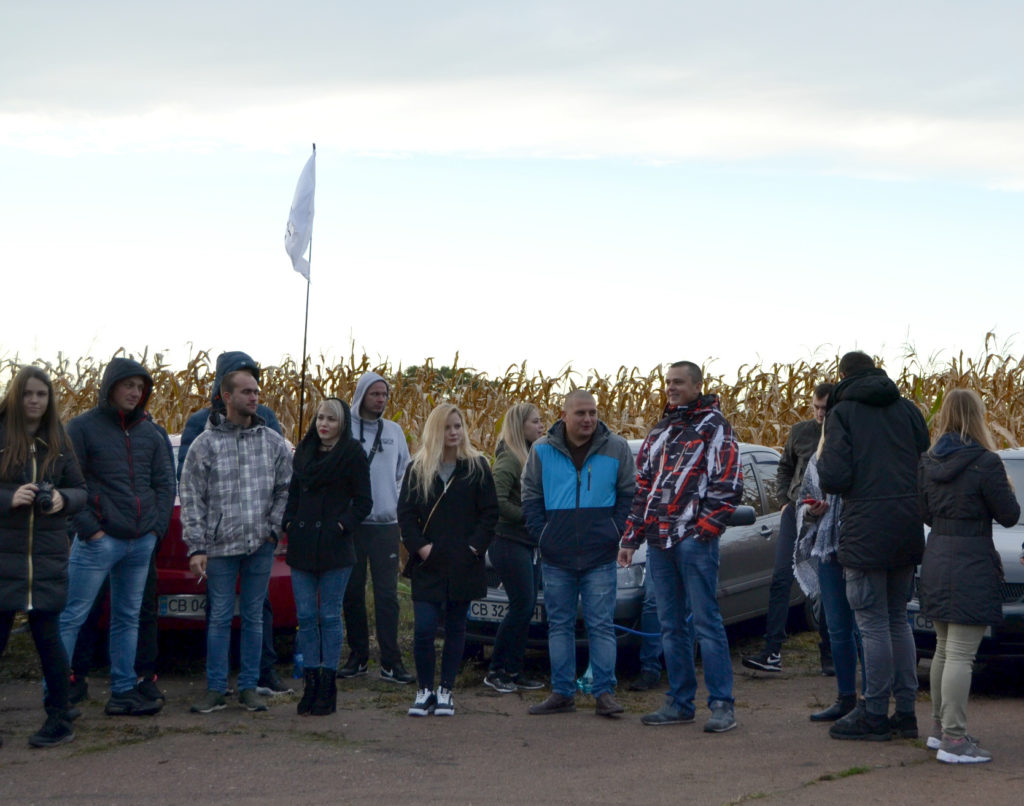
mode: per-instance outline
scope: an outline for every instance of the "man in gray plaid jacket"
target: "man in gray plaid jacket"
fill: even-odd
[[[239,702],[249,711],[263,711],[268,708],[257,692],[262,638],[262,605],[268,586],[275,547],[279,538],[292,466],[291,452],[286,441],[256,414],[260,391],[257,380],[247,369],[226,374],[221,383],[221,395],[227,413],[212,412],[205,430],[195,439],[186,457],[179,488],[183,537],[189,551],[191,571],[206,583],[209,606],[207,633],[207,698],[191,706],[194,713],[209,713],[226,707],[229,643],[235,604],[236,581],[240,580],[239,613],[241,618],[240,669],[238,678]]]

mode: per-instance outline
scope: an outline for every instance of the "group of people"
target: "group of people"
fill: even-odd
[[[500,693],[544,687],[523,669],[527,635],[542,578],[551,673],[549,697],[529,708],[530,715],[550,715],[576,711],[576,621],[581,612],[589,643],[595,714],[612,718],[625,710],[616,699],[614,613],[617,566],[628,567],[641,543],[647,541],[647,579],[670,685],[664,705],[640,720],[651,727],[696,720],[695,642],[700,646],[711,734],[735,729],[732,661],[717,599],[719,539],[743,497],[739,446],[714,394],[704,394],[701,368],[688,360],[671,364],[665,375],[666,408],[633,460],[628,444],[599,419],[596,399],[583,388],[567,393],[560,418],[547,429],[536,406],[518,403],[505,414],[493,467],[471,443],[461,409],[444,402],[429,412],[413,457],[400,426],[384,417],[391,387],[375,372],[360,377],[352,403],[326,398],[293,455],[271,411],[259,403],[259,367],[245,352],[220,355],[210,407],[191,417],[182,436],[178,467],[182,528],[191,570],[208,591],[206,693],[191,709],[206,714],[227,707],[230,625],[237,605],[241,623],[238,701],[249,711],[267,710],[264,695],[284,689],[273,669],[272,617],[267,591],[275,549],[285,534],[305,668],[299,715],[326,715],[336,710],[337,680],[368,674],[369,642],[365,597],[367,566],[372,577],[382,680],[417,684],[410,716],[455,715],[454,688],[465,645],[468,604],[487,593],[487,556],[510,599],[484,683]],[[971,662],[984,628],[999,612],[990,520],[1014,524],[1020,510],[984,423],[984,407],[976,394],[961,389],[946,395],[940,415],[940,438],[930,449],[925,419],[867,355],[855,351],[839,361],[840,384],[815,388],[814,419],[794,428],[782,457],[778,495],[784,506],[764,653],[742,660],[750,668],[778,671],[792,578],[821,599],[827,636],[822,643],[823,667],[837,676],[838,700],[811,720],[832,722],[832,737],[865,740],[915,735],[916,656],[905,612],[915,565],[924,557],[921,590],[923,612],[935,621],[938,639],[932,684],[935,726],[929,741],[943,761],[984,761],[991,757],[966,732],[965,710]],[[168,435],[145,413],[153,381],[138,362],[115,357],[106,368],[96,407],[62,427],[52,384],[40,368],[23,367],[0,404],[0,651],[17,610],[26,610],[45,674],[47,722],[29,743],[42,748],[73,739],[75,677],[68,662],[105,580],[111,588],[109,715],[156,714],[164,701],[153,674],[139,669],[136,650],[150,630],[143,603],[154,597],[156,543],[166,530],[176,490]],[[399,540],[406,546],[414,616],[414,676],[404,668],[397,640]],[[952,581],[966,572],[973,582],[968,603]],[[863,700],[855,689],[858,657],[863,667]],[[439,679],[434,640],[443,632]],[[925,551],[921,520],[934,527]],[[345,634],[351,653],[339,669]]]

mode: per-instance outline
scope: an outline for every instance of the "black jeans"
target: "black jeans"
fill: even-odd
[[[539,570],[534,561],[535,550],[525,544],[497,536],[488,550],[488,556],[499,577],[509,600],[509,607],[497,631],[490,664],[491,671],[504,671],[512,677],[522,671],[529,627],[537,597]]]
[[[451,690],[461,665],[465,647],[466,627],[469,603],[465,601],[450,601],[442,603],[414,601],[414,657],[419,689],[434,689],[436,656],[435,641],[439,625],[443,615],[444,623],[444,640],[442,652],[440,685]]]
[[[393,668],[401,659],[398,643],[399,604],[397,590],[400,530],[397,524],[364,524],[355,530],[353,536],[356,558],[343,601],[343,609],[347,641],[351,654],[361,662],[366,662],[369,655],[369,635],[365,595],[368,561],[372,578],[376,624],[376,635],[380,650],[380,662],[383,667]]]
[[[796,510],[794,504],[788,504],[782,513],[778,535],[772,580],[770,584],[768,610],[766,617],[765,652],[778,654],[786,637],[785,627],[789,611],[790,593],[794,579],[793,566],[794,549],[797,536],[796,527]],[[824,609],[820,607],[818,622],[820,641],[826,646],[830,645]]]
[[[69,707],[69,665],[59,633],[59,611],[48,611],[32,610],[27,613],[31,633],[39,656],[46,685],[44,706],[48,714],[65,713]],[[16,611],[0,611],[0,656],[6,647]]]

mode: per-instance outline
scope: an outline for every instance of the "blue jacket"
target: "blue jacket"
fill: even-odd
[[[564,422],[558,421],[532,446],[522,477],[522,507],[527,529],[538,540],[543,560],[552,565],[573,571],[586,571],[615,560],[634,492],[635,480],[633,457],[625,439],[612,433],[604,423],[599,423],[581,471],[577,471],[566,444]]]

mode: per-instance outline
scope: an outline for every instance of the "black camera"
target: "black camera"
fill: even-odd
[[[49,513],[53,506],[53,497],[54,485],[50,482],[40,481],[36,483],[37,489],[35,500],[36,505],[41,513]]]

